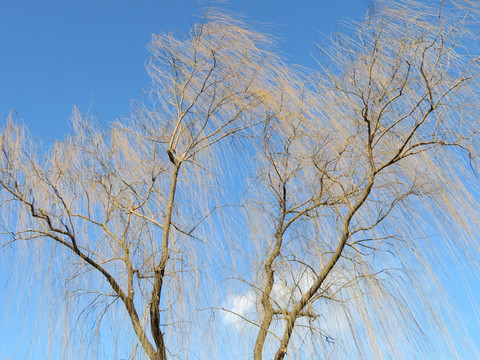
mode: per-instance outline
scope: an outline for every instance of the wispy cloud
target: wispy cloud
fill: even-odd
[[[224,324],[228,325],[237,326],[244,323],[243,318],[249,318],[255,313],[256,309],[256,295],[250,291],[242,294],[229,295],[224,307],[226,311],[223,312],[223,319]]]
[[[230,326],[239,327],[245,325],[245,319],[253,320],[258,317],[257,306],[259,303],[260,294],[250,290],[240,294],[235,294],[229,295],[223,306],[224,310],[222,317],[223,323]],[[312,274],[306,273],[292,275],[289,279],[282,279],[273,286],[271,297],[280,307],[288,307],[289,303],[299,300],[303,293],[313,284],[314,278]]]

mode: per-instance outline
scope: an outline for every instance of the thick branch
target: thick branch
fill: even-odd
[[[151,298],[150,309],[150,322],[151,332],[157,348],[157,355],[154,359],[165,360],[166,358],[166,351],[163,334],[160,328],[160,310],[159,308],[165,272],[169,257],[169,240],[176,189],[179,171],[182,163],[178,161],[174,161],[174,166],[171,179],[170,190],[166,211],[165,221],[163,225],[162,246],[161,248],[162,254],[160,261],[154,272],[154,281]]]

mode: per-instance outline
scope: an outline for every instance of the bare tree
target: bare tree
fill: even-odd
[[[443,2],[432,8],[413,1],[402,3],[376,2],[366,23],[358,24],[352,37],[338,34],[323,52],[323,61],[315,79],[317,92],[302,107],[308,108],[286,124],[279,120],[280,129],[273,128],[264,135],[265,166],[257,186],[272,194],[268,203],[262,202],[262,211],[269,215],[258,225],[271,224],[260,256],[259,275],[253,282],[259,304],[259,330],[255,342],[254,359],[261,359],[269,337],[273,359],[283,359],[288,351],[300,357],[305,353],[304,341],[295,350],[292,339],[297,328],[298,339],[311,333],[314,354],[328,354],[328,348],[343,352],[345,358],[384,358],[386,353],[393,358],[403,358],[406,343],[412,353],[424,351],[441,356],[455,353],[455,349],[447,349],[447,338],[458,330],[445,325],[441,308],[423,282],[435,282],[434,267],[438,259],[434,254],[432,241],[424,238],[433,234],[439,247],[462,249],[466,258],[475,259],[478,243],[474,236],[478,223],[477,199],[472,198],[468,169],[478,150],[478,97],[476,60],[462,46],[470,37],[468,20],[473,21],[478,9],[471,4],[466,15],[455,3]],[[327,326],[321,318],[333,317],[345,327],[340,330],[327,319]],[[441,336],[440,347],[431,337]],[[432,332],[422,334],[423,326],[428,326]],[[426,226],[434,227],[435,231],[425,231]],[[411,284],[407,291],[401,283]]]
[[[468,1],[425,5],[418,1],[375,1],[365,22],[354,24],[351,37],[338,34],[320,48],[319,71],[309,73],[286,65],[276,56],[269,38],[240,22],[212,12],[186,36],[156,35],[149,46],[153,55],[147,67],[153,83],[148,99],[134,104],[131,118],[104,127],[75,108],[72,118],[74,134],[48,149],[41,148],[13,118],[9,120],[1,132],[0,182],[2,197],[3,243],[33,249],[39,263],[64,279],[67,297],[61,301],[80,310],[67,315],[67,327],[85,315],[85,323],[94,323],[93,339],[102,331],[102,323],[111,323],[128,340],[127,349],[129,358],[218,358],[238,352],[238,356],[261,358],[406,358],[426,352],[435,358],[460,356],[452,336],[463,329],[447,301],[444,282],[437,277],[443,261],[454,259],[476,266],[478,257],[478,182],[475,177],[478,133],[478,62],[473,54],[478,6]],[[97,356],[96,347],[79,344],[66,332],[65,349]]]
[[[256,45],[268,45],[266,38],[225,17],[210,15],[206,22],[194,27],[191,34],[182,41],[168,35],[154,37],[150,45],[153,56],[148,67],[154,87],[147,102],[152,108],[137,103],[131,120],[113,125],[106,131],[75,109],[72,119],[75,134],[46,151],[36,148],[21,126],[10,119],[2,132],[1,186],[4,198],[3,211],[15,213],[15,229],[7,231],[15,243],[21,240],[55,247],[55,261],[70,264],[67,280],[74,290],[93,302],[88,307],[103,305],[101,312],[107,312],[114,303],[121,302],[139,343],[150,359],[165,359],[167,355],[166,334],[171,338],[172,354],[185,345],[197,298],[194,291],[203,292],[198,286],[195,251],[198,247],[196,234],[207,221],[216,197],[214,178],[219,174],[210,174],[221,160],[219,144],[240,137],[249,137],[265,119],[255,113],[263,97],[264,85],[276,68],[277,59],[268,52],[260,49]],[[76,278],[90,276],[85,287],[75,282]]]

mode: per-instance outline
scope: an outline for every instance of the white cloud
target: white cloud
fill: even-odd
[[[257,307],[259,303],[259,295],[250,290],[242,294],[233,294],[229,296],[223,307],[225,310],[222,315],[223,324],[235,327],[243,327],[246,323],[244,318],[250,319],[254,319],[258,318]],[[293,274],[287,279],[282,279],[283,281],[276,282],[273,287],[271,297],[280,307],[286,307],[293,301],[298,301],[304,292],[312,286],[315,279],[312,273],[304,272],[301,274]]]
[[[256,295],[252,292],[246,292],[245,294],[235,295],[230,295],[224,307],[227,311],[223,311],[223,322],[228,325],[239,325],[243,323],[242,317],[247,318],[253,313],[255,313],[256,307]]]

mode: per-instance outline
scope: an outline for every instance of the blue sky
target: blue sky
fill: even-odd
[[[69,132],[68,119],[75,104],[84,112],[89,110],[105,123],[129,114],[130,99],[141,99],[143,90],[149,88],[149,80],[145,68],[145,61],[149,55],[146,47],[152,33],[176,31],[185,32],[200,13],[198,6],[194,0],[140,0],[134,1],[114,0],[1,0],[0,5],[0,122],[4,122],[9,111],[16,111],[20,119],[29,127],[33,134],[49,142],[62,137]],[[362,18],[367,8],[367,0],[233,0],[215,5],[244,16],[248,23],[260,25],[279,40],[278,46],[288,62],[314,68],[315,64],[312,54],[315,50],[314,42],[337,29],[342,18]],[[31,336],[27,328],[19,336],[12,324],[13,318],[22,323],[32,311],[5,310],[14,304],[20,308],[23,302],[19,299],[5,301],[5,296],[0,296],[1,312],[10,311],[10,315],[0,317],[0,360],[25,358],[25,352],[21,350],[23,340]],[[0,266],[0,288],[3,292],[14,279],[10,267]],[[465,309],[465,317],[469,317],[470,307],[465,294],[458,289],[458,301]],[[471,329],[478,329],[478,320],[472,318]]]
[[[103,121],[108,122],[128,113],[131,99],[140,99],[149,82],[144,65],[149,54],[146,48],[152,33],[176,31],[186,32],[199,13],[195,0],[154,0],[122,1],[104,0],[64,1],[2,0],[0,5],[0,112],[3,121],[8,111],[15,110],[34,134],[46,139],[54,139],[68,132],[67,122],[75,103],[83,112],[90,109]],[[221,3],[216,5],[245,16],[248,22],[265,24],[265,28],[279,39],[279,47],[289,61],[309,67],[316,66],[311,54],[315,49],[313,42],[319,36],[317,32],[328,33],[334,31],[341,17],[363,17],[367,3],[363,0],[339,0],[335,1],[319,0],[276,1],[268,0],[234,0],[229,3]]]

